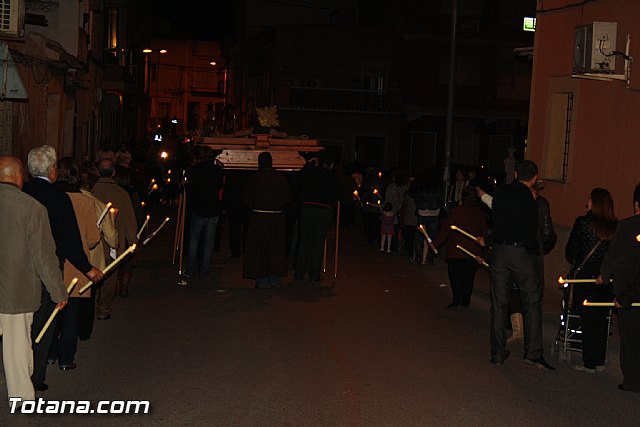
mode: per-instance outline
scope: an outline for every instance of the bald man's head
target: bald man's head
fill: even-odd
[[[18,158],[11,156],[0,156],[0,182],[11,183],[21,188],[22,188],[24,181],[24,171],[22,163]]]

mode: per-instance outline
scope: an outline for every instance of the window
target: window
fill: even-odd
[[[452,163],[465,166],[474,166],[478,164],[479,140],[479,136],[474,134],[454,134],[452,146],[452,152],[451,157]]]
[[[568,178],[569,160],[571,137],[571,127],[573,119],[574,92],[560,92],[551,94],[551,107],[547,125],[547,137],[544,144],[544,155],[542,165],[542,177],[545,179],[566,182]]]
[[[118,46],[118,34],[117,36],[118,28],[118,10],[115,8],[109,8],[107,12],[107,26],[106,24],[107,35],[106,39],[107,43],[107,49],[116,49]]]
[[[410,171],[418,173],[436,165],[436,156],[437,136],[436,132],[431,132],[414,131],[411,132],[409,165]]]

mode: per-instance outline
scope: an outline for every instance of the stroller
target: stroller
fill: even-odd
[[[551,349],[552,354],[558,353],[560,360],[571,363],[571,355],[573,352],[578,353],[582,353],[582,334],[580,316],[576,307],[583,301],[575,301],[574,294],[574,285],[565,283],[563,286],[562,313],[560,316],[560,321],[558,330],[554,344],[552,344]],[[611,326],[611,309],[607,316],[607,345]]]

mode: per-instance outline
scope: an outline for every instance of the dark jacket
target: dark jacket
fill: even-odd
[[[32,178],[30,181],[25,183],[23,187],[23,191],[30,195],[43,205],[47,210],[51,229],[56,246],[56,253],[61,267],[66,259],[80,271],[85,274],[91,271],[92,267],[83,249],[82,240],[78,225],[76,216],[69,196],[64,192],[45,180],[40,178]]]
[[[298,195],[303,205],[311,203],[329,206],[336,202],[342,198],[342,191],[340,183],[336,175],[329,170],[321,167],[308,164],[299,172],[299,180]]]
[[[549,253],[555,246],[557,239],[557,235],[554,228],[549,205],[547,199],[539,195],[536,201],[538,208],[538,238],[540,254],[545,255]]]
[[[630,307],[631,303],[640,301],[640,245],[636,238],[640,233],[640,215],[636,214],[619,222],[607,253],[601,267],[601,275],[606,283],[613,278],[613,291],[618,302],[625,308]]]
[[[519,181],[515,181],[512,183],[498,188],[493,199],[492,210],[492,241],[500,243],[517,243],[525,247],[529,253],[539,254],[538,225],[539,220],[538,213],[538,207],[531,191],[526,185]]]
[[[592,215],[590,210],[586,215],[581,216],[576,219],[570,234],[569,239],[565,248],[565,258],[572,266],[577,267],[583,262],[592,249],[600,240],[592,226]],[[589,258],[588,263],[594,269],[594,274],[598,274],[600,266],[610,245],[610,241],[606,240],[599,244],[596,250]]]
[[[193,213],[201,217],[211,218],[220,215],[222,208],[220,197],[220,191],[223,185],[222,172],[220,168],[216,166],[211,162],[200,162],[190,169],[188,173],[187,189],[188,201]]]

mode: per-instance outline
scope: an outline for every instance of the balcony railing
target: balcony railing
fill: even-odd
[[[343,111],[352,112],[389,112],[389,103],[388,94],[386,90],[375,91],[369,90],[305,87],[291,86],[281,94],[283,99],[280,103],[281,108],[305,110]]]

